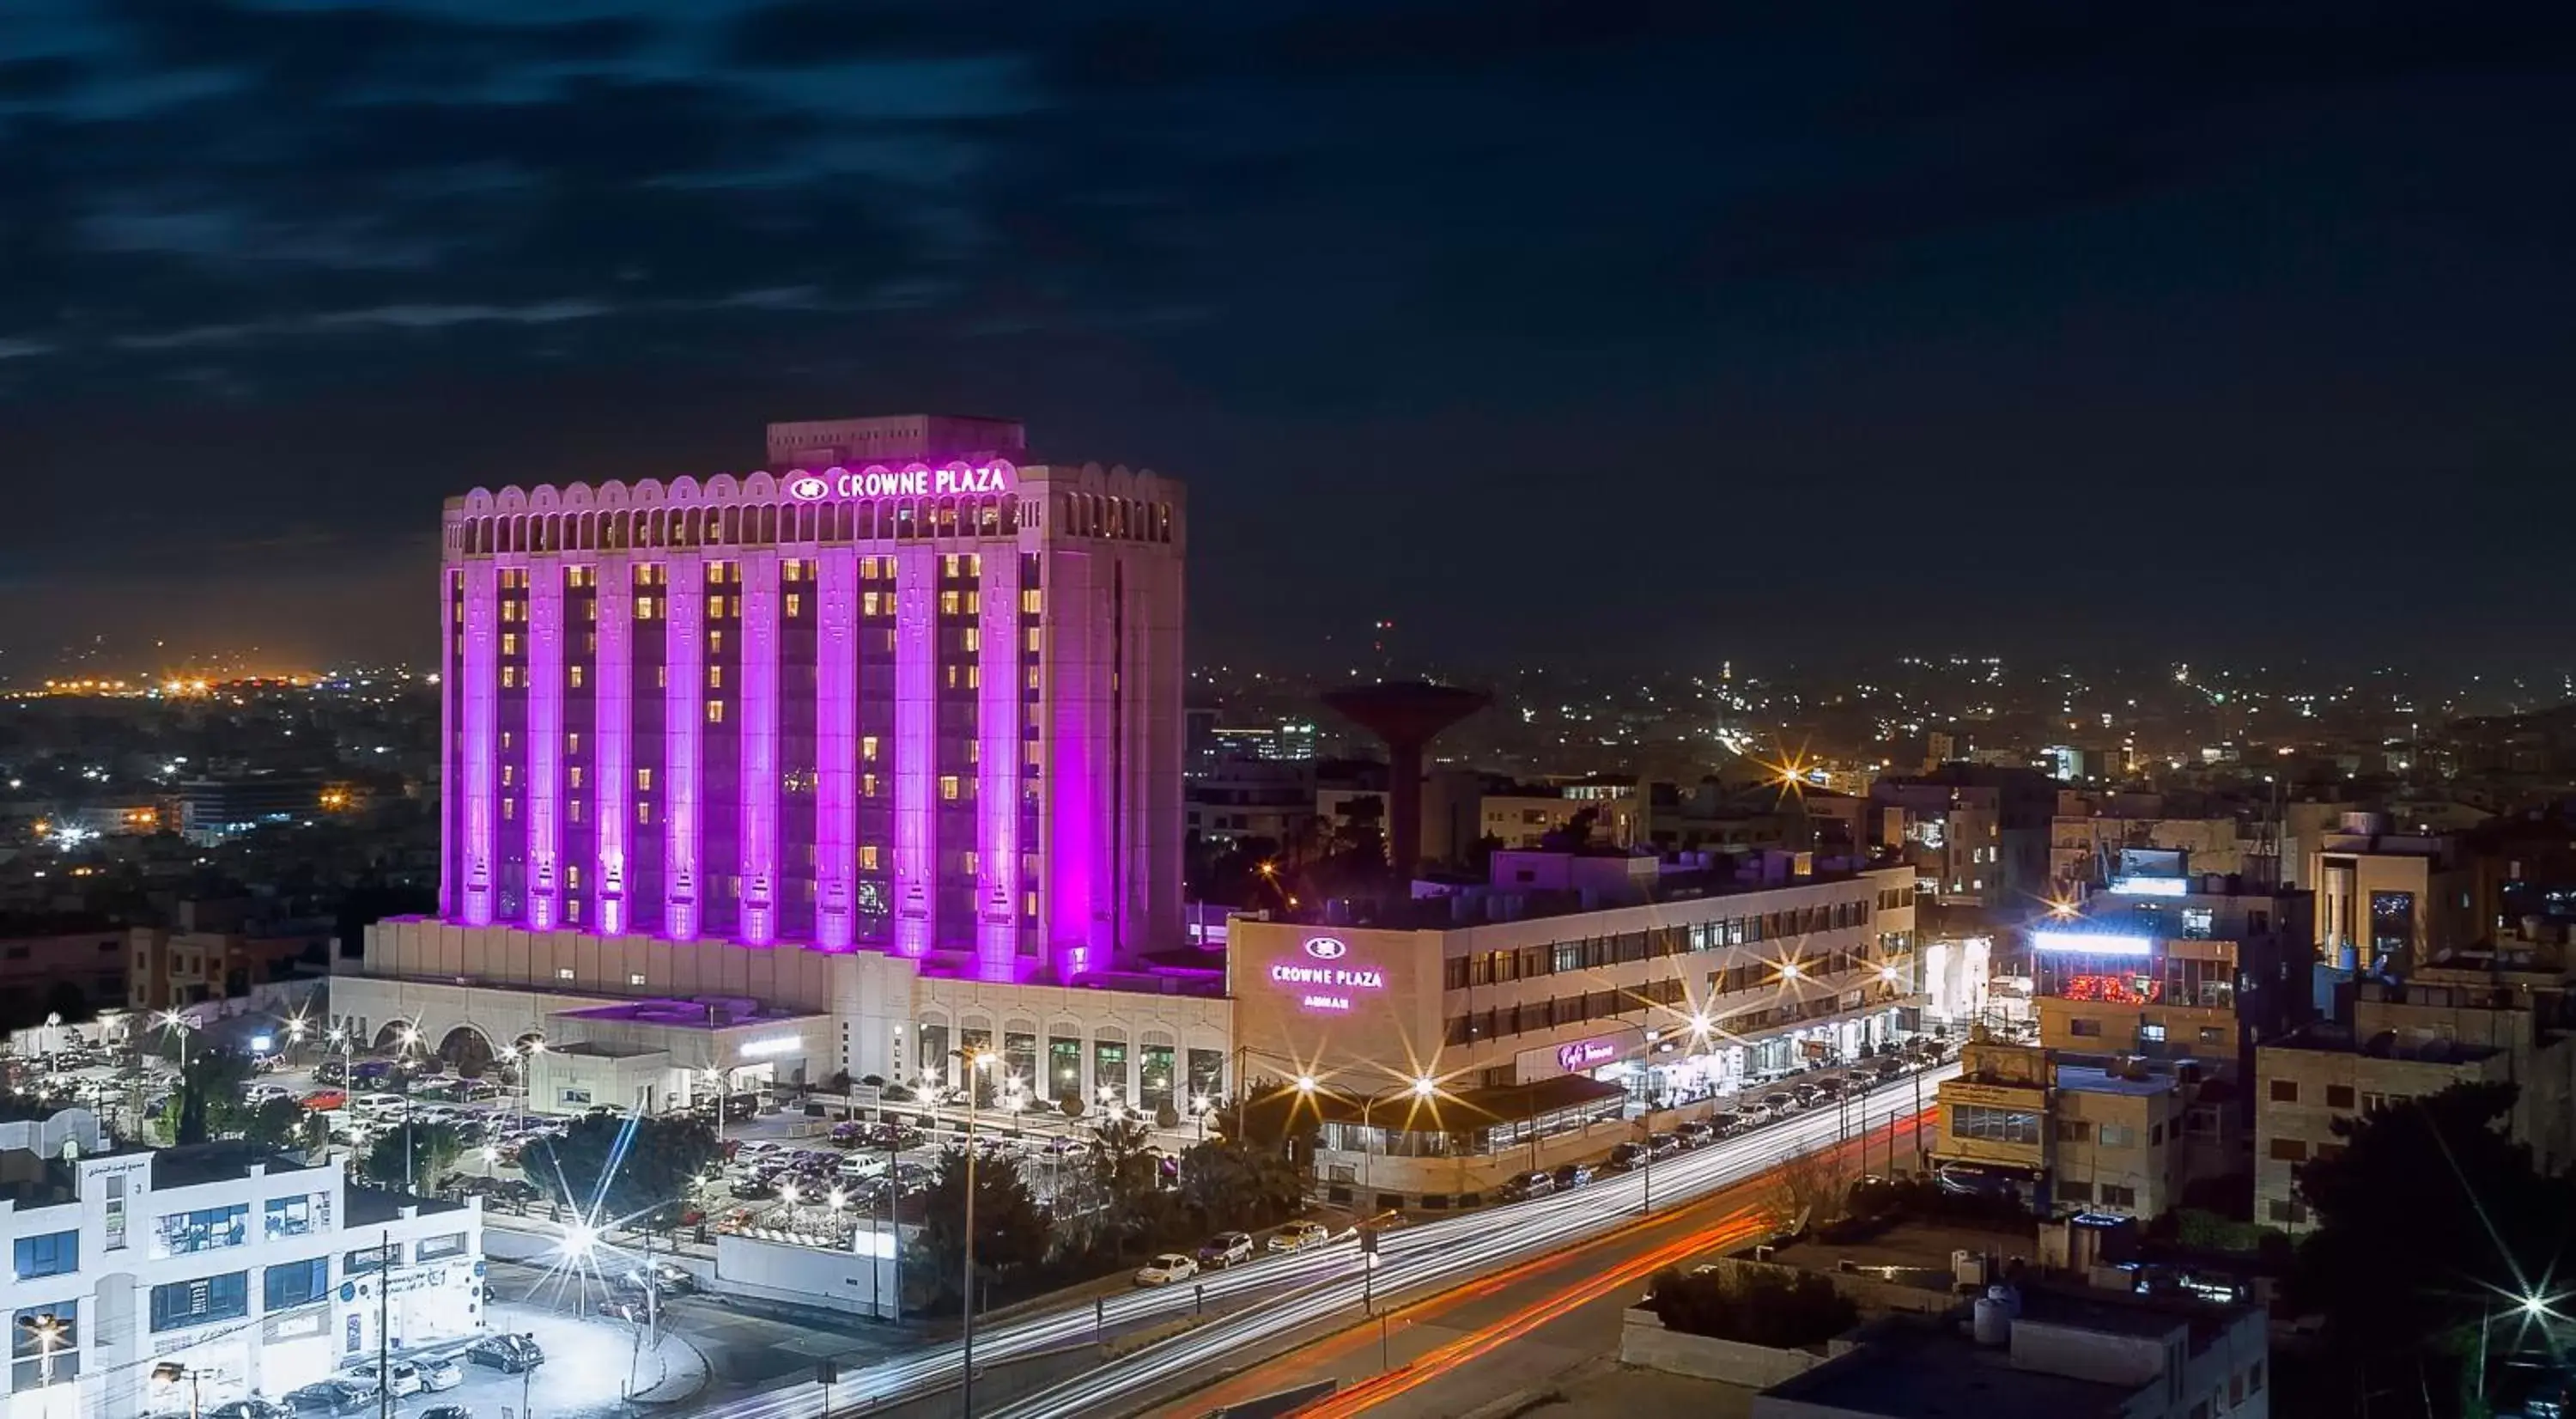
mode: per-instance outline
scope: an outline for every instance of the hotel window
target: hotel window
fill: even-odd
[[[506,656],[519,654],[518,635],[514,632],[504,632],[501,637],[500,653]]]
[[[857,860],[860,870],[875,871],[879,866],[879,847],[874,844],[865,844],[858,847]]]
[[[1034,918],[1038,913],[1038,899],[1037,894],[1033,889],[1024,893],[1023,916]]]
[[[579,890],[581,883],[581,872],[579,864],[568,864],[566,870],[566,885],[568,889]]]
[[[1024,741],[1024,763],[1030,767],[1038,767],[1042,762],[1042,742],[1034,740]]]
[[[1024,614],[1031,615],[1041,614],[1042,608],[1042,591],[1038,588],[1032,587],[1023,589],[1021,596],[1021,609]]]
[[[785,593],[783,600],[783,611],[785,616],[789,618],[798,617],[801,613],[801,595],[797,593]]]
[[[596,632],[586,632],[584,636],[584,647],[585,653],[596,655],[598,645]]]
[[[635,806],[636,821],[639,826],[650,826],[652,821],[652,805],[648,802],[638,802]]]
[[[556,979],[568,981],[575,979],[575,971],[569,967],[558,967],[555,972]]]
[[[961,851],[961,871],[967,874],[975,874],[978,870],[979,859],[977,853],[972,850]]]
[[[581,919],[581,901],[577,898],[565,902],[565,919],[569,924],[578,925]]]
[[[568,733],[566,737],[566,750],[568,754],[577,755],[581,753],[581,737],[578,731]]]
[[[635,785],[638,792],[650,792],[653,787],[653,769],[648,766],[637,768],[635,772]]]
[[[504,688],[514,688],[517,684],[517,667],[513,665],[503,665],[500,670],[500,685]]]
[[[980,652],[980,628],[970,626],[964,629],[962,636],[962,649],[967,652]]]
[[[515,798],[505,796],[500,799],[501,817],[503,821],[515,821]]]
[[[722,724],[725,718],[724,711],[725,702],[721,700],[709,700],[706,706],[706,721],[711,724]]]
[[[515,765],[505,763],[500,766],[500,783],[504,788],[513,786],[515,781]]]
[[[866,735],[861,738],[861,759],[872,762],[878,757],[878,737],[873,735]]]
[[[657,688],[667,688],[668,682],[668,666],[658,664],[655,668],[655,680]]]
[[[585,668],[579,664],[575,664],[568,667],[568,681],[570,688],[579,689],[583,687],[585,682]]]
[[[1025,649],[1031,653],[1036,653],[1042,650],[1042,628],[1037,626],[1029,626],[1025,632]]]
[[[585,600],[584,605],[584,619],[593,622],[597,621],[598,603],[594,600]]]
[[[791,584],[801,581],[803,562],[796,560],[788,560],[781,563],[780,568],[782,581]]]
[[[656,599],[650,595],[639,595],[634,598],[635,619],[639,621],[650,621],[656,618]]]
[[[707,683],[710,688],[723,688],[723,667],[718,664],[709,664],[707,668]]]
[[[567,768],[568,786],[573,789],[580,789],[583,785],[583,766],[574,765]]]
[[[1041,688],[1041,673],[1039,667],[1032,666],[1027,669],[1026,685],[1029,690],[1037,690]]]
[[[954,589],[940,592],[939,605],[940,614],[951,615],[960,614],[962,607],[962,594]]]
[[[941,775],[938,784],[940,796],[944,801],[956,801],[960,796],[960,778],[955,775]]]
[[[947,578],[954,579],[960,574],[960,557],[956,554],[952,553],[943,555],[943,562],[942,575]]]
[[[630,973],[627,978],[630,987],[643,987],[646,983],[646,977],[640,973]]]
[[[862,601],[862,615],[873,617],[880,614],[880,593],[873,591],[863,592]]]
[[[567,802],[566,806],[567,820],[573,823],[579,823],[583,821],[583,801],[576,798]]]
[[[567,586],[576,589],[590,588],[596,584],[595,568],[584,566],[569,568]]]

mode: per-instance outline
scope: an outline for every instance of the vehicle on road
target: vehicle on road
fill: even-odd
[[[1197,1256],[1198,1263],[1205,1268],[1221,1268],[1251,1260],[1254,1254],[1253,1240],[1249,1234],[1241,1231],[1227,1231],[1216,1234],[1200,1247]]]
[[[285,1395],[282,1401],[296,1416],[333,1416],[375,1409],[378,1405],[376,1391],[337,1380],[327,1380],[301,1387]]]
[[[1542,1170],[1534,1170],[1506,1180],[1498,1189],[1498,1198],[1506,1203],[1523,1201],[1552,1194],[1558,1188],[1553,1174]]]
[[[483,1338],[467,1349],[465,1356],[470,1363],[499,1369],[506,1373],[521,1373],[544,1364],[544,1352],[531,1335],[523,1333],[497,1333]]]
[[[1325,1243],[1329,1238],[1329,1233],[1322,1223],[1310,1220],[1301,1220],[1286,1224],[1270,1236],[1267,1242],[1267,1249],[1273,1252],[1290,1252]]]
[[[695,1289],[695,1279],[687,1270],[672,1263],[656,1261],[648,1270],[640,1267],[619,1276],[617,1280],[620,1288],[640,1293],[649,1288],[662,1297],[685,1294]]]
[[[371,1394],[380,1388],[389,1388],[395,1397],[402,1398],[421,1392],[425,1386],[420,1369],[409,1361],[394,1361],[381,1369],[376,1362],[367,1362],[354,1367],[347,1374],[361,1387]]]
[[[1156,1256],[1134,1274],[1134,1283],[1141,1286],[1160,1286],[1188,1280],[1199,1274],[1199,1266],[1195,1259],[1182,1253],[1165,1253]]]

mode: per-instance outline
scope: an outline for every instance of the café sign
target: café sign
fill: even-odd
[[[1622,1043],[1614,1039],[1593,1038],[1562,1045],[1557,1052],[1558,1065],[1567,1073],[1576,1073],[1605,1065],[1620,1058],[1624,1051]]]

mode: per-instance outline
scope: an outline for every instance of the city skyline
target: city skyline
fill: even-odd
[[[2080,26],[2005,7],[1958,27],[1894,6],[1847,30],[1660,5],[1137,7],[1080,16],[997,7],[598,3],[544,25],[488,0],[390,6],[46,5],[13,13],[0,94],[12,281],[0,289],[0,465],[18,496],[1,584],[47,609],[0,629],[7,669],[98,635],[279,647],[309,661],[427,659],[432,629],[410,609],[436,565],[421,519],[455,487],[747,473],[765,464],[746,427],[888,407],[997,412],[1047,430],[1047,459],[1122,458],[1198,488],[1193,657],[1294,656],[1386,616],[1464,658],[1682,656],[1912,648],[1926,598],[2006,655],[2082,646],[2103,623],[2176,656],[2263,652],[2274,639],[2209,608],[2315,591],[2401,654],[2554,656],[2548,531],[2576,510],[2555,466],[2570,280],[2541,233],[2569,215],[2522,159],[2565,127],[2566,17],[2529,6],[2410,18],[2293,7],[2255,20],[2203,8]],[[2476,548],[2420,575],[2423,528]]]

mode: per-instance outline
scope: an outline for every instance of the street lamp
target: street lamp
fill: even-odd
[[[39,1349],[39,1386],[51,1386],[55,1380],[54,1351],[69,1342],[71,1330],[70,1325],[51,1312],[21,1316],[19,1324],[35,1341]]]
[[[965,1074],[968,1120],[965,1182],[966,1186],[964,1268],[962,1413],[973,1419],[973,1330],[976,1298],[975,1221],[977,1142],[976,1138],[978,1071],[993,1062],[994,1056],[981,1048],[968,1047],[955,1055],[967,1065]]]

